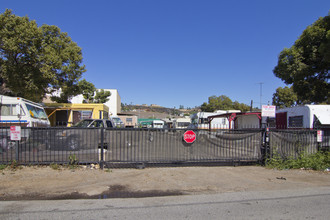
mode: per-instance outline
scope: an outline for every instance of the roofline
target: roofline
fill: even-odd
[[[232,112],[234,113],[227,113],[210,116],[208,116],[208,119],[212,118],[213,120],[213,118],[228,117],[234,114],[237,116],[240,115],[257,115],[258,117],[260,116],[261,118],[261,112],[236,112],[238,113]]]

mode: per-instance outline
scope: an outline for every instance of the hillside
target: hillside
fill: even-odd
[[[140,118],[157,118],[161,119],[168,118],[174,118],[181,117],[183,116],[192,114],[200,110],[196,108],[192,109],[182,109],[170,108],[159,106],[154,105],[150,106],[144,105],[123,105],[122,108],[122,113],[125,114],[131,114],[136,115]]]

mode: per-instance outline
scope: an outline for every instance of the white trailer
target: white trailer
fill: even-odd
[[[190,128],[207,129],[226,129],[233,127],[233,123],[231,126],[229,121],[225,116],[223,117],[218,117],[213,119],[209,125],[209,121],[208,117],[217,115],[218,116],[222,114],[233,113],[238,113],[241,111],[237,110],[218,110],[214,112],[199,112],[192,115],[191,114],[191,119],[192,125],[191,123]],[[208,127],[211,126],[210,128]]]
[[[164,128],[165,124],[166,123],[162,120],[153,120],[152,123],[152,128],[162,128],[160,129]]]
[[[49,127],[50,123],[44,109],[42,105],[19,97],[12,97],[0,95],[0,126],[4,126],[19,125],[23,127]]]
[[[320,126],[330,126],[330,105],[305,105],[301,106],[296,106],[288,108],[278,109],[276,111],[276,128],[282,129],[291,128],[316,128]]]
[[[0,95],[0,144],[1,150],[7,150],[15,146],[14,142],[10,140],[10,126],[19,126],[25,128],[21,130],[21,140],[27,140],[32,136],[34,141],[38,141],[38,143],[42,143],[46,141],[45,138],[48,130],[34,130],[32,131],[31,127],[49,127],[50,123],[44,109],[42,105],[19,97],[12,97]]]
[[[191,119],[188,117],[184,117],[186,118],[179,118],[173,119],[173,128],[178,129],[183,129],[188,128],[188,127],[191,123]]]

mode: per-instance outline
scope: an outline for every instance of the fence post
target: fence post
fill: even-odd
[[[16,157],[14,158],[16,158],[16,162],[19,163],[19,141],[15,141],[15,146],[16,150],[15,148]]]
[[[102,126],[101,131],[101,156],[100,163],[100,167],[103,171],[104,165],[104,129]]]
[[[261,151],[262,157],[262,161],[261,161],[264,166],[266,164],[266,160],[270,158],[270,152],[269,135],[269,128],[267,125],[265,129],[263,132],[262,138],[263,136]]]

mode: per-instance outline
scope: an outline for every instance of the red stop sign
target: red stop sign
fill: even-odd
[[[186,143],[192,143],[196,140],[196,136],[195,132],[191,130],[188,130],[184,133],[183,138]]]

